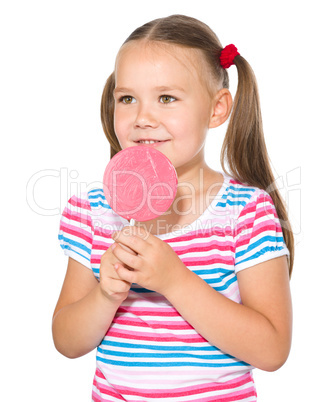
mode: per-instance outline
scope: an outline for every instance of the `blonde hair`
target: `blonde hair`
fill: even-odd
[[[242,56],[238,55],[234,60],[238,73],[238,84],[231,115],[221,152],[221,164],[223,169],[227,174],[226,162],[233,177],[242,182],[268,191],[273,200],[277,213],[282,225],[283,234],[286,245],[290,253],[289,260],[289,273],[291,277],[294,258],[294,240],[285,205],[276,185],[270,165],[268,154],[264,138],[258,90],[255,76],[249,64]],[[125,44],[131,41],[144,40],[159,42],[200,50],[213,75],[223,88],[229,88],[229,79],[227,71],[220,66],[219,56],[223,48],[215,33],[204,23],[194,18],[181,15],[173,15],[168,17],[154,20],[138,28],[126,39]],[[111,148],[111,157],[121,150],[119,143],[114,130],[114,104],[113,91],[115,87],[115,76],[114,72],[109,76],[103,91],[101,103],[101,119],[104,131]]]

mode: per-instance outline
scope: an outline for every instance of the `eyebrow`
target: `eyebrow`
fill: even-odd
[[[174,85],[170,86],[159,86],[155,88],[158,92],[161,92],[177,90],[183,92],[185,92],[185,89],[177,85]]]
[[[161,92],[169,92],[175,90],[182,91],[180,92],[185,92],[185,90],[181,87],[177,85],[172,85],[174,86],[158,86],[154,88],[156,91]],[[113,92],[114,94],[121,93],[130,93],[134,91],[130,88],[124,87],[116,87]]]
[[[114,94],[119,93],[127,93],[131,92],[131,89],[123,87],[116,87],[113,92]]]

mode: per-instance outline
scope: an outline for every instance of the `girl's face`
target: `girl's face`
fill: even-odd
[[[206,86],[200,76],[200,64],[199,55],[195,51],[176,46],[164,44],[157,45],[142,41],[128,43],[121,49],[116,62],[116,87],[114,91],[115,104],[114,121],[115,132],[122,148],[140,145],[155,147],[169,158],[176,169],[188,166],[200,165],[204,159],[204,144],[213,108],[213,101]]]

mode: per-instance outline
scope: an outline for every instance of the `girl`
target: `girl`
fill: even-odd
[[[254,367],[269,371],[277,370],[287,359],[291,342],[291,306],[289,280],[293,262],[293,240],[284,205],[274,184],[263,136],[257,88],[252,69],[232,44],[224,48],[208,26],[190,17],[176,15],[152,21],[135,30],[122,46],[117,57],[115,67],[104,88],[101,107],[103,128],[111,146],[111,157],[126,147],[141,145],[155,147],[167,156],[176,168],[179,184],[176,197],[170,209],[163,216],[134,227],[114,213],[105,200],[102,189],[94,190],[83,196],[71,198],[62,216],[59,238],[63,249],[69,257],[67,273],[53,318],[53,335],[56,348],[63,354],[72,358],[84,355],[97,347],[97,365],[93,386],[92,401],[256,401],[256,393],[252,373]],[[204,158],[204,146],[208,130],[224,123],[231,116],[222,151],[222,166],[227,158],[231,176],[209,169]],[[236,65],[239,78],[234,104],[228,88],[227,69],[232,63]],[[270,195],[263,190],[272,189]]]

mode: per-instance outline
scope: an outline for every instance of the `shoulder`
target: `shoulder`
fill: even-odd
[[[277,257],[288,255],[289,253],[284,241],[282,231],[282,227],[277,214],[272,197],[265,190],[242,183],[232,179],[230,182],[230,188],[226,193],[230,198],[238,201],[237,210],[235,210],[233,226],[234,228],[235,252],[235,270],[238,272],[246,268]],[[234,194],[234,197],[230,194]]]
[[[85,213],[90,214],[95,213],[101,209],[106,210],[111,210],[111,209],[106,200],[102,189],[94,189],[88,192],[84,192],[78,195],[74,194],[68,201],[66,208],[73,209],[77,209],[85,211]]]
[[[83,192],[79,194],[72,195],[68,201],[62,215],[62,221],[65,221],[69,220],[73,224],[87,226],[91,228],[95,226],[101,226],[101,224],[117,219],[117,215],[113,211],[108,204],[104,195],[103,189],[99,188],[87,192]]]
[[[101,208],[107,210],[111,210],[110,206],[106,200],[103,189],[99,188],[97,188],[83,194],[82,197],[86,200],[90,207],[90,210],[93,211],[97,210]]]
[[[257,187],[246,184],[236,180],[228,175],[225,175],[224,184],[217,201],[216,208],[225,209],[235,218],[241,217],[243,214],[248,212],[259,205],[273,205],[273,201],[270,195],[264,190]]]

